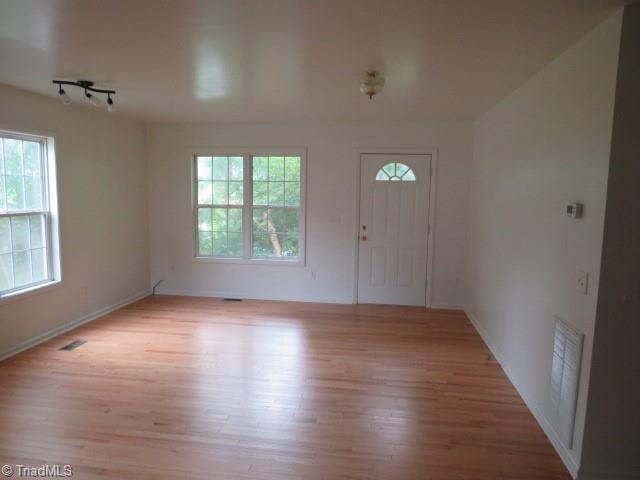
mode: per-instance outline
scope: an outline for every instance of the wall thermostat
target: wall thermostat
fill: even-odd
[[[582,218],[583,212],[583,204],[581,203],[575,202],[566,205],[566,215],[569,217],[576,219]]]

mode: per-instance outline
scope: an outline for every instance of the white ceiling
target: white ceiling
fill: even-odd
[[[150,121],[203,122],[221,121],[427,119],[475,119],[623,4],[620,0],[209,0],[0,0],[0,82],[54,97],[57,91],[51,82],[52,78],[88,78],[102,86],[117,89],[116,101],[120,114]],[[372,101],[359,93],[358,79],[368,65],[384,70],[387,81],[384,91]],[[73,97],[81,99],[80,91],[67,90]]]

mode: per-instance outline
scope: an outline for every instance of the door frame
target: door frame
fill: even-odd
[[[355,162],[356,220],[354,235],[354,280],[353,303],[358,305],[359,262],[360,232],[361,172],[361,156],[367,154],[377,154],[386,155],[390,154],[405,155],[431,155],[431,172],[428,185],[429,191],[427,249],[427,264],[425,298],[425,308],[431,308],[432,304],[433,278],[433,262],[435,247],[435,228],[436,192],[438,168],[438,150],[434,148],[358,148]]]

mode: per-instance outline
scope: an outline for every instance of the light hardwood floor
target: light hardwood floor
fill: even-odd
[[[251,301],[236,303],[213,299],[161,296],[145,299],[0,363],[0,464],[71,464],[76,478],[145,479],[347,479],[434,480],[571,479],[535,421],[463,313],[416,308]],[[59,352],[59,348],[77,338],[89,341],[76,350]]]

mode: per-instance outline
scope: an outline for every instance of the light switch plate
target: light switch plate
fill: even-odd
[[[588,272],[582,271],[580,273],[579,271],[577,282],[578,280],[578,285],[579,291],[585,295],[589,294],[588,293],[588,276],[589,278]]]

